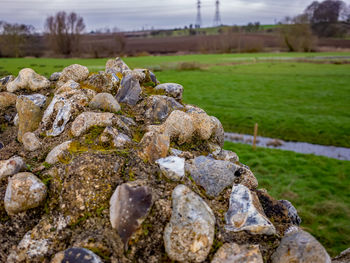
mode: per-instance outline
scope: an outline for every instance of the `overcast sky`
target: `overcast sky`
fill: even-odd
[[[144,28],[148,29],[152,27],[157,28],[167,28],[182,27],[196,22],[196,0],[96,0],[92,1],[86,0],[0,0],[0,19],[12,23],[16,22],[34,25],[38,32],[42,30],[46,17],[53,14],[58,11],[63,10],[68,12],[73,11],[83,16],[88,31],[108,27],[110,28],[117,27],[121,30],[136,30]],[[236,24],[241,25],[250,22],[259,21],[263,24],[273,24],[288,15],[291,16],[301,13],[313,0],[220,0],[220,7],[221,19],[223,24],[232,25]],[[201,10],[203,26],[211,26],[213,22],[215,10],[215,0],[202,0],[202,6]],[[346,0],[347,4],[350,4],[350,0]]]

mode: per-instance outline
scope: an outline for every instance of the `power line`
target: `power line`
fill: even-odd
[[[202,24],[201,13],[201,1],[199,0],[197,2],[197,16],[195,26],[195,28],[200,28]]]
[[[214,20],[214,24],[213,22],[214,27],[220,26],[222,24],[221,19],[220,12],[219,8],[220,4],[219,0],[216,0],[215,4],[216,6]]]

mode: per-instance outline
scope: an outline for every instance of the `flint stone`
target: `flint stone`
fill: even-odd
[[[50,81],[43,76],[42,76],[38,74],[33,70],[29,68],[23,68],[19,73],[19,74],[16,79],[15,79],[7,84],[7,91],[10,92],[14,92],[21,89],[27,89],[32,91],[36,91],[42,89],[49,88],[50,86]]]
[[[218,152],[219,153],[213,154],[215,158],[219,160],[228,161],[234,163],[239,162],[239,158],[238,155],[234,152],[222,149]]]
[[[156,162],[159,166],[164,176],[171,180],[175,181],[179,181],[182,180],[185,174],[185,159],[183,158],[178,157],[174,156],[170,156],[168,157],[159,159]]]
[[[124,62],[120,57],[115,58],[117,59],[111,59],[106,62],[106,66],[105,71],[107,73],[113,73],[117,74],[118,73],[122,73],[125,71],[130,70],[130,69]]]
[[[152,163],[161,158],[163,158],[167,156],[168,151],[170,144],[170,140],[168,136],[166,135],[151,131],[152,132],[147,132],[143,137],[140,143],[142,147],[142,151],[139,153],[140,157],[147,160]]]
[[[10,178],[8,184],[5,195],[4,204],[6,210],[9,215],[12,215],[38,206],[42,203],[46,196],[47,192],[47,188],[34,174],[26,172],[22,172],[24,173],[19,173]]]
[[[0,148],[1,150],[4,146],[4,145],[0,140]]]
[[[131,143],[131,139],[126,135],[122,133],[119,132],[116,128],[110,127],[106,127],[100,137],[100,141],[103,143],[110,142],[111,140],[113,147],[118,148],[123,148],[126,144]]]
[[[136,105],[137,103],[140,99],[140,95],[142,91],[142,90],[140,86],[139,81],[135,80],[131,75],[124,77],[121,82],[121,86],[118,91],[116,98],[119,103],[125,103],[132,106]]]
[[[67,141],[55,147],[50,151],[45,160],[45,162],[52,165],[58,162],[59,162],[59,160],[64,154],[64,152],[68,150],[72,142],[73,141]]]
[[[253,263],[263,263],[263,259],[258,245],[239,245],[235,243],[227,243],[220,247],[220,248],[215,255],[211,263],[248,263],[246,262]]]
[[[324,248],[313,236],[306,232],[296,227],[295,227],[290,231],[288,231],[282,239],[279,246],[272,256],[272,263],[285,263],[294,262],[307,263],[311,262],[324,263],[331,263],[331,260],[328,254]]]
[[[124,243],[125,246],[127,246],[128,241],[133,234],[141,225],[144,220],[147,216],[149,212],[152,205],[152,197],[151,190],[146,186],[133,187],[131,184],[125,183],[117,187],[110,200],[110,221],[113,228],[117,230],[119,235]]]
[[[164,91],[167,96],[170,96],[178,100],[182,100],[182,96],[183,92],[184,89],[182,85],[174,83],[162,83],[164,84],[157,85],[155,88],[155,89],[160,91]]]
[[[5,177],[13,175],[17,173],[23,168],[25,164],[24,161],[21,157],[17,156],[14,156],[7,160],[1,160],[0,163],[0,180]]]
[[[29,95],[25,95],[21,96],[24,97],[28,99],[33,102],[36,106],[43,107],[45,104],[47,100],[47,97],[41,94],[33,94]]]
[[[226,187],[231,186],[237,177],[236,178],[235,173],[239,168],[238,166],[232,163],[227,161],[215,160],[215,159],[203,156],[200,156],[186,163],[186,171],[190,173],[191,176],[196,183],[204,188],[209,196],[214,197],[218,196]]]
[[[114,93],[116,92],[121,80],[122,75],[118,73],[119,77],[114,73],[110,73],[100,72],[97,74],[93,74],[86,79],[86,84],[90,86],[92,86],[97,89],[98,92],[101,92]]]
[[[238,184],[239,185],[233,185],[229,203],[230,203],[228,212],[225,214],[225,218],[226,222],[225,229],[228,231],[238,232],[241,231],[247,231],[254,235],[263,234],[268,235],[272,235],[276,234],[276,230],[272,223],[268,219],[264,214],[264,213],[258,198],[255,193],[253,193],[246,187],[242,185]]]
[[[84,66],[77,64],[73,64],[63,69],[62,73],[57,84],[58,87],[60,87],[66,82],[69,80],[72,80],[79,83],[79,82],[83,81],[88,78],[89,72],[88,68]]]
[[[80,88],[80,84],[72,80],[69,80],[65,83],[59,88],[57,90],[55,93],[56,94],[58,94],[66,92],[71,92]]]
[[[163,236],[164,240],[165,249],[170,259],[182,262],[202,262],[207,258],[214,240],[215,217],[212,211],[206,202],[184,185],[179,185],[173,190],[172,197],[172,215],[170,221],[165,228]]]
[[[9,76],[6,76],[0,79],[0,91],[5,91],[8,83],[14,80],[16,78],[12,75],[7,75]]]
[[[115,113],[121,110],[119,103],[117,101],[111,94],[107,93],[99,93],[90,101],[89,106],[90,108],[95,109],[99,109],[104,111],[113,112]]]
[[[286,200],[279,200],[279,202],[285,206],[288,210],[288,216],[291,220],[291,222],[295,225],[299,226],[300,225],[302,221],[298,214],[297,210],[296,209],[292,204],[290,201]]]
[[[350,261],[350,248],[347,249],[343,251],[337,256],[332,260],[332,263],[349,263]]]
[[[84,112],[78,116],[74,121],[72,124],[71,130],[73,137],[77,137],[81,135],[87,131],[93,126],[105,127],[114,125],[113,124],[113,122],[116,118],[113,113],[102,113],[88,112]]]
[[[0,110],[2,109],[6,109],[8,107],[16,104],[17,96],[15,94],[8,92],[1,92],[0,95]]]
[[[52,258],[51,263],[101,263],[103,262],[100,257],[99,257],[91,251],[85,248],[73,247],[61,252],[57,253],[53,259]]]
[[[36,105],[35,103],[30,97],[26,96],[19,96],[17,99],[16,103],[16,107],[18,114],[18,141],[22,142],[22,136],[27,132],[31,132],[37,129],[38,128],[43,114],[40,106]]]
[[[174,99],[166,96],[154,95],[155,96],[150,96],[147,100],[147,108],[148,108],[145,113],[146,120],[151,123],[162,122],[164,122],[169,115],[173,110],[180,110],[184,108],[183,106]]]
[[[49,79],[51,81],[58,81],[62,74],[62,72],[55,72],[53,73],[52,73]]]
[[[24,148],[29,151],[34,151],[40,148],[41,147],[41,143],[39,139],[37,138],[35,134],[31,132],[27,132],[22,136],[22,140]]]
[[[70,119],[73,113],[76,113],[83,109],[87,105],[89,101],[95,94],[95,92],[91,90],[78,90],[72,89],[72,90],[56,94],[47,108],[44,113],[42,120],[43,125],[46,130],[46,136],[57,136],[61,134],[64,130],[67,123]]]

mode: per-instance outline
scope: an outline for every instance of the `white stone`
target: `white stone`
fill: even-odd
[[[242,185],[238,184],[239,185],[233,185],[230,200],[229,210],[225,215],[226,224],[225,227],[226,230],[236,232],[243,231],[247,231],[253,234],[259,234],[272,235],[276,234],[276,229],[266,216],[261,212],[263,211],[257,196],[252,194],[250,190],[246,187]],[[258,204],[261,207],[254,207]]]
[[[159,159],[156,162],[159,166],[164,176],[171,180],[178,181],[182,180],[185,174],[185,160],[186,159],[175,156],[170,156],[168,157]]]
[[[32,91],[36,91],[42,89],[50,87],[50,81],[44,77],[38,74],[33,70],[29,68],[23,68],[19,73],[18,77],[12,81],[7,84],[7,91],[12,92],[14,92],[21,89],[28,89]]]

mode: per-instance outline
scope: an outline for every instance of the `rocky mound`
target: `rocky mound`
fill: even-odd
[[[224,141],[224,131],[220,121],[196,106],[186,105],[182,102],[183,87],[179,84],[169,83],[160,84],[155,75],[147,69],[130,69],[120,58],[107,62],[105,71],[91,74],[85,66],[72,65],[57,73],[52,74],[49,80],[30,69],[22,69],[17,77],[9,76],[0,80],[0,117],[2,133],[0,139],[0,262],[257,262],[331,262],[328,254],[316,239],[298,227],[301,221],[294,206],[286,200],[276,200],[263,189],[258,189],[258,183],[250,168],[241,163],[235,153],[222,149]]]

